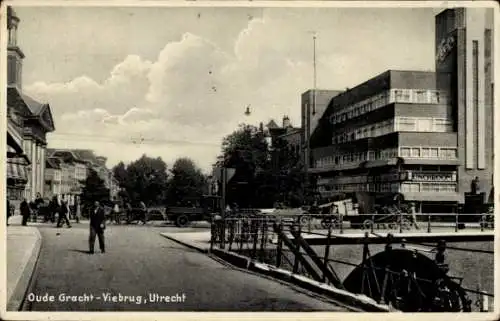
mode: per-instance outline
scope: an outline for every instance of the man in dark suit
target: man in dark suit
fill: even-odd
[[[26,199],[23,199],[23,200],[20,205],[20,212],[22,216],[22,225],[25,226],[27,225],[27,222],[31,214],[31,210],[29,205]]]
[[[105,216],[104,209],[100,205],[99,201],[95,201],[94,207],[90,212],[90,224],[89,247],[89,253],[92,254],[94,253],[94,247],[96,235],[98,236],[100,249],[102,253],[105,253],[104,233],[105,225]]]

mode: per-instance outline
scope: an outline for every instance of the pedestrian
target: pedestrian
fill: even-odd
[[[9,225],[8,221],[11,215],[11,211],[10,202],[7,198],[7,205],[6,203],[7,209],[7,219],[6,221],[8,227]]]
[[[75,201],[75,217],[76,223],[79,223],[81,216],[81,207],[80,200],[78,199],[76,200]]]
[[[147,208],[144,202],[142,200],[140,203],[141,219],[144,225],[146,224],[146,220]]]
[[[412,222],[416,229],[418,230],[420,229],[417,222],[416,206],[415,203],[410,203],[409,210],[409,212],[411,216]]]
[[[126,204],[126,208],[127,224],[129,224],[130,223],[133,217],[132,214],[132,207],[129,201],[127,201]]]
[[[475,195],[478,193],[479,189],[479,177],[476,176],[472,181],[471,184],[471,193]]]
[[[27,225],[27,222],[31,214],[31,210],[26,198],[24,198],[20,205],[20,212],[22,216],[22,225],[25,226]]]
[[[50,221],[53,223],[55,223],[55,218],[56,214],[59,210],[59,204],[57,196],[53,196],[52,199],[49,204],[49,209]]]
[[[59,208],[59,216],[58,220],[57,225],[58,228],[62,227],[63,224],[66,223],[68,228],[71,228],[71,225],[68,219],[68,217],[67,215],[69,211],[67,203],[65,200],[63,200],[61,201],[61,205]],[[63,221],[64,219],[64,223]]]
[[[117,201],[116,200],[113,209],[113,221],[117,224],[119,224],[120,223],[119,218],[120,207],[119,206]]]
[[[101,253],[105,253],[105,241],[104,237],[105,223],[105,214],[103,209],[98,201],[95,201],[94,207],[90,213],[90,222],[89,245],[89,253],[94,255],[94,249],[96,234],[99,241],[99,245]]]

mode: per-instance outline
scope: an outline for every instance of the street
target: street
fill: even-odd
[[[34,286],[28,298],[48,301],[52,297],[52,302],[31,302],[27,308],[33,311],[292,311],[348,311],[346,308],[330,303],[284,284],[251,274],[233,269],[214,260],[206,255],[187,248],[160,236],[160,232],[179,230],[173,227],[131,226],[119,226],[109,225],[106,231],[106,254],[100,254],[96,241],[96,254],[88,255],[88,222],[73,225],[72,229],[41,226],[40,230],[43,240]],[[157,302],[146,302],[154,298]],[[194,229],[181,229],[186,232]],[[137,301],[139,295],[142,302]]]

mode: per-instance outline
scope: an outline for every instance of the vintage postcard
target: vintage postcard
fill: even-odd
[[[498,303],[495,294],[495,183],[495,135],[499,135],[494,108],[499,89],[495,87],[499,7],[493,2],[474,2],[186,1],[3,1],[1,8],[1,84],[2,124],[7,136],[0,198],[5,198],[2,221],[5,289],[2,293],[2,320],[51,320],[127,318],[141,319],[235,319],[418,318],[420,312],[451,313],[453,318],[497,319]]]

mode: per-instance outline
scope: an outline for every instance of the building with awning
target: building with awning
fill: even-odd
[[[8,186],[12,192],[18,193],[20,182],[25,182],[23,196],[31,202],[39,192],[43,197],[44,190],[45,152],[47,144],[46,134],[55,130],[52,114],[48,104],[38,102],[24,93],[22,89],[22,67],[25,56],[17,43],[17,31],[20,20],[12,8],[7,8],[8,17],[7,24],[8,28],[7,67],[7,109],[8,113],[7,132],[7,140],[10,147],[7,153],[9,165],[7,174],[8,182],[17,182],[15,186]],[[19,177],[15,175],[23,175],[26,177]],[[19,168],[24,165],[24,169]]]

